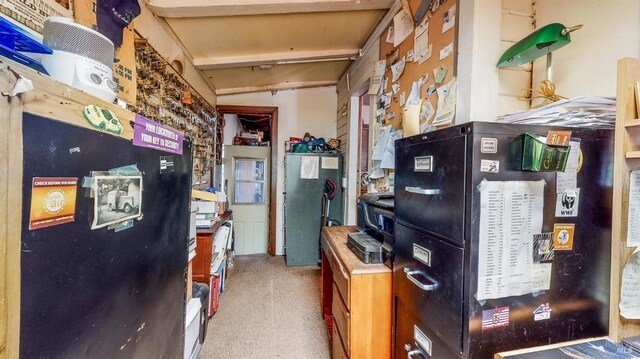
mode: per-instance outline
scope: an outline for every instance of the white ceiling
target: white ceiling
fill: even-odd
[[[185,1],[165,0],[149,0],[147,6],[174,36],[196,67],[218,95],[274,90],[335,85],[352,61],[356,59],[360,50],[381,19],[393,4],[395,0],[189,0]]]

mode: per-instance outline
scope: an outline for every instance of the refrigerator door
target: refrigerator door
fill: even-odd
[[[460,245],[464,242],[465,168],[466,136],[461,135],[456,137],[440,139],[418,143],[409,143],[396,149],[396,158],[402,163],[396,167],[395,194],[396,198],[395,207],[396,218],[398,222],[414,226],[423,230],[446,238],[451,241]]]
[[[409,240],[396,241],[396,255],[394,265],[393,283],[395,296],[412,308],[420,319],[431,326],[432,330],[438,334],[449,346],[457,351],[461,351],[463,326],[463,307],[464,249],[455,246],[399,224],[396,228],[396,237]]]
[[[334,154],[321,154],[307,153],[305,154],[287,154],[285,161],[286,182],[285,193],[285,215],[286,261],[288,266],[297,266],[316,265],[320,258],[319,253],[319,243],[321,224],[322,199],[327,179],[331,178],[337,185],[335,197],[330,202],[329,217],[337,220],[342,224],[343,202],[343,196],[340,178],[342,173],[342,157]],[[302,166],[317,162],[317,176],[314,170],[310,172]]]

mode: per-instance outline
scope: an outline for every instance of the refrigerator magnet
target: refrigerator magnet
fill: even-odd
[[[500,172],[499,171],[500,162],[495,160],[483,160],[485,159],[481,160],[481,172],[496,173]]]
[[[575,228],[575,224],[554,224],[554,230],[553,234],[554,244],[554,250],[572,250],[573,244],[574,234]]]
[[[495,138],[482,138],[481,141],[481,153],[489,153],[493,154],[497,153],[498,140]]]
[[[557,194],[555,217],[578,217],[579,198],[580,188],[575,190],[569,190],[565,192]]]

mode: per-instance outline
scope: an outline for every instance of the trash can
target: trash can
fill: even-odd
[[[201,312],[200,318],[199,339],[200,343],[204,343],[206,335],[209,318],[208,311],[209,313],[209,301],[210,289],[208,285],[203,283],[194,282],[192,288],[192,297],[199,299],[202,305],[200,310]]]

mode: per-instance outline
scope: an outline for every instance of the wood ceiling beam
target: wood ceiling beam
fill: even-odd
[[[338,50],[306,51],[295,51],[278,53],[260,54],[256,54],[237,56],[216,57],[208,58],[193,58],[193,65],[199,70],[222,69],[227,68],[255,66],[272,64],[316,62],[336,60],[355,59],[358,57],[359,49],[342,49]]]
[[[173,0],[149,0],[147,6],[154,15],[168,18],[201,17],[236,16],[288,13],[323,12],[340,11],[350,11],[388,9],[393,5],[394,0],[190,0],[185,3]]]
[[[218,89],[216,93],[219,96],[231,95],[257,92],[276,91],[297,89],[308,88],[320,87],[335,86],[337,83],[337,81],[310,81],[306,82],[290,82],[270,85],[260,86],[244,87],[234,88]]]

